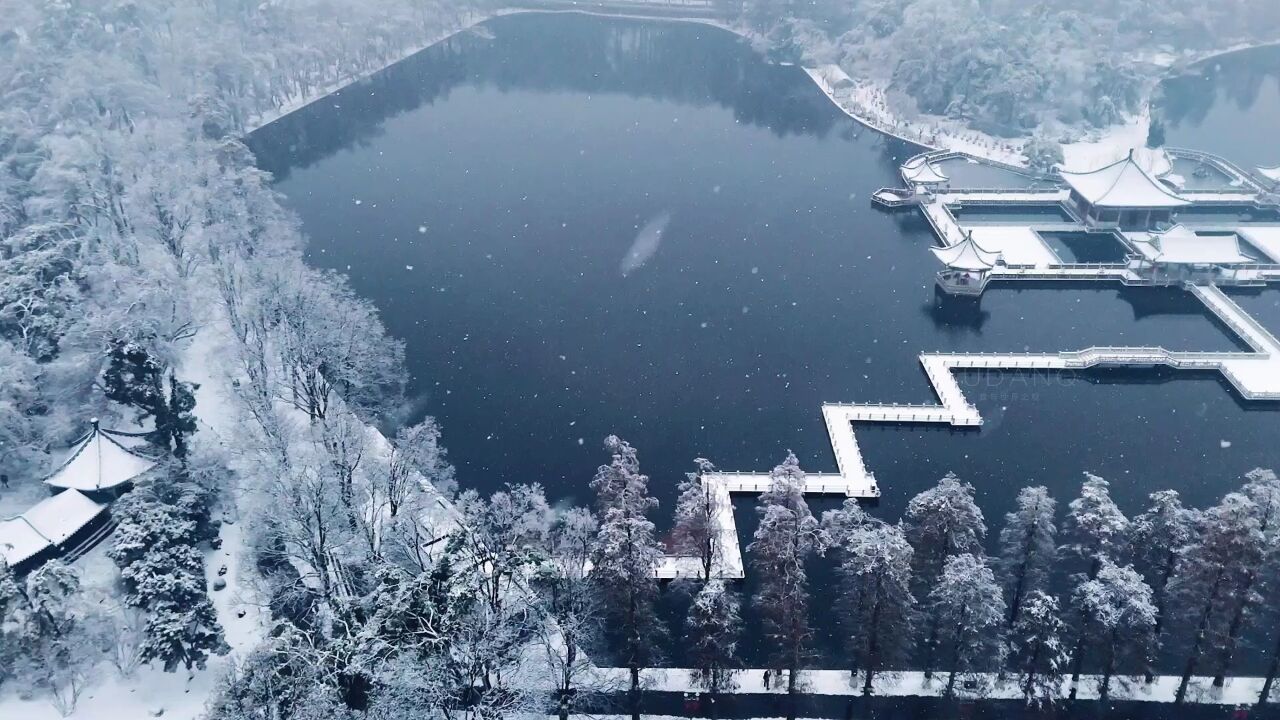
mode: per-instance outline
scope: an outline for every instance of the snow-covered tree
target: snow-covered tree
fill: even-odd
[[[445,495],[451,494],[455,468],[447,462],[445,451],[440,441],[441,435],[440,427],[434,418],[428,416],[416,424],[401,428],[391,442],[391,452],[387,460],[383,481],[388,511],[394,517],[411,497],[422,490],[413,473],[418,473],[436,490]]]
[[[196,385],[178,380],[172,367],[167,366],[161,358],[138,342],[118,339],[111,347],[108,366],[103,375],[103,391],[109,399],[136,409],[138,422],[151,420],[155,427],[148,437],[152,443],[179,458],[187,456],[190,435],[197,429],[194,413]]]
[[[694,670],[695,681],[711,695],[713,718],[716,699],[720,693],[735,689],[734,671],[738,665],[737,644],[741,629],[740,602],[736,594],[722,579],[707,580],[693,598],[686,619],[686,642]]]
[[[772,470],[770,488],[760,496],[757,510],[760,520],[752,541],[747,549],[751,557],[751,570],[760,580],[753,602],[761,616],[761,633],[768,644],[770,667],[787,673],[787,689],[793,700],[788,712],[795,713],[794,697],[800,688],[799,675],[811,658],[813,634],[810,624],[808,580],[805,564],[815,554],[824,551],[827,540],[819,522],[811,513],[804,499],[805,477],[793,452],[782,463]]]
[[[840,535],[839,545],[841,588],[837,606],[851,673],[863,673],[863,694],[871,695],[875,676],[880,670],[903,668],[909,657],[914,636],[915,600],[911,592],[911,564],[913,552],[900,527],[864,517],[864,520]],[[830,513],[824,515],[824,524],[832,535],[837,535],[829,528],[842,525],[834,521],[836,517]]]
[[[629,669],[632,715],[638,720],[641,690],[640,671],[654,662],[660,653],[659,639],[665,631],[655,609],[658,586],[654,571],[662,555],[649,514],[659,503],[648,495],[648,476],[641,473],[635,449],[615,435],[605,439],[605,447],[612,455],[611,464],[600,466],[591,484],[597,495],[599,528],[592,550],[592,580],[599,592],[609,617],[611,629],[621,643],[623,665]]]
[[[1086,472],[1080,496],[1069,503],[1069,510],[1064,526],[1064,533],[1068,542],[1063,549],[1087,564],[1087,578],[1092,579],[1100,567],[1103,559],[1116,559],[1124,543],[1129,524],[1128,520],[1111,499],[1108,481]]]
[[[462,518],[463,528],[460,533],[464,546],[477,562],[475,572],[483,592],[482,596],[494,614],[501,615],[507,611],[507,602],[517,591],[516,583],[521,583],[544,561],[553,515],[540,484],[508,486],[483,500],[475,491],[466,491],[459,496],[456,506]]]
[[[1104,556],[1094,577],[1077,585],[1071,599],[1084,622],[1076,629],[1082,639],[1076,650],[1083,653],[1074,660],[1072,697],[1076,692],[1084,652],[1093,652],[1100,670],[1099,695],[1104,704],[1109,698],[1111,679],[1118,672],[1147,673],[1154,651],[1153,631],[1157,617],[1151,589],[1132,566],[1119,566]]]
[[[1168,582],[1174,575],[1184,550],[1195,537],[1196,512],[1183,506],[1178,491],[1163,490],[1149,494],[1150,503],[1147,509],[1133,519],[1129,529],[1128,543],[1137,568],[1141,571],[1152,589],[1157,616],[1153,634],[1159,639],[1163,628]]]
[[[1054,513],[1057,504],[1043,486],[1022,488],[1016,500],[1016,510],[1007,514],[1000,535],[1001,551],[999,565],[1008,600],[1010,627],[1017,622],[1023,600],[1029,592],[1045,589],[1056,558]]]
[[[948,559],[928,599],[939,624],[936,641],[930,651],[931,658],[940,656],[946,658],[942,664],[949,674],[944,693],[948,697],[954,696],[956,680],[962,677],[984,691],[985,674],[994,672],[1002,668],[1007,650],[1005,639],[1005,606],[1002,592],[990,567],[979,557],[966,553]]]
[[[1022,611],[1009,631],[1010,665],[1015,672],[1022,695],[1030,706],[1052,705],[1060,697],[1065,671],[1070,660],[1065,631],[1057,599],[1038,589],[1029,591],[1024,597]]]
[[[675,522],[672,533],[671,551],[678,556],[698,558],[704,581],[711,579],[713,569],[720,563],[724,550],[721,546],[720,504],[727,501],[727,493],[718,496],[702,477],[714,471],[714,466],[706,459],[698,458],[694,461],[697,471],[688,474],[678,487],[679,493],[675,509]]]
[[[971,484],[961,482],[953,473],[948,473],[936,486],[918,494],[910,501],[901,521],[904,535],[914,550],[912,573],[914,596],[924,599],[936,588],[942,569],[950,558],[962,554],[984,555],[983,544],[987,530],[983,514],[974,501],[974,490]],[[934,649],[938,644],[939,620],[933,603],[926,603],[924,639],[926,676],[931,676]]]
[[[187,670],[204,667],[209,655],[225,653],[228,649],[206,586],[203,557],[195,545],[201,540],[201,526],[207,516],[207,494],[197,485],[187,480],[184,473],[176,473],[155,479],[117,502],[113,512],[119,524],[108,554],[120,568],[128,605],[145,611],[146,617],[139,655],[143,661],[159,660],[166,671],[172,672],[181,665]]]
[[[1234,608],[1234,600],[1249,583],[1250,568],[1255,567],[1263,555],[1264,542],[1255,503],[1242,493],[1230,493],[1219,503],[1201,513],[1193,542],[1187,547],[1168,588],[1170,620],[1188,633],[1182,676],[1175,700],[1180,703],[1184,700],[1190,681],[1205,658],[1219,657],[1227,641]]]
[[[902,519],[903,531],[914,550],[914,573],[917,586],[927,593],[950,557],[961,554],[981,555],[987,530],[983,515],[974,501],[974,487],[962,482],[952,473],[948,473],[936,486],[920,493],[911,499]]]
[[[558,512],[547,536],[547,547],[541,564],[534,576],[535,587],[553,622],[541,623],[542,643],[553,678],[561,720],[567,720],[582,685],[600,686],[597,670],[586,653],[600,644],[604,611],[588,575],[592,547],[598,527],[595,517],[586,508],[569,508]]]
[[[1258,532],[1261,537],[1261,546],[1256,553],[1249,553],[1243,557],[1241,585],[1229,598],[1230,617],[1225,636],[1215,658],[1213,686],[1222,687],[1233,663],[1246,627],[1255,621],[1262,598],[1259,591],[1263,584],[1268,567],[1274,562],[1280,542],[1280,478],[1271,470],[1257,468],[1246,474],[1246,482],[1241,491],[1252,503]]]

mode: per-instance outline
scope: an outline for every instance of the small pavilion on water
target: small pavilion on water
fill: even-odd
[[[947,293],[955,295],[981,295],[990,277],[990,272],[1001,260],[1001,253],[989,251],[978,245],[971,231],[965,234],[964,240],[950,246],[929,248],[932,252],[947,268],[938,273],[936,283]]]

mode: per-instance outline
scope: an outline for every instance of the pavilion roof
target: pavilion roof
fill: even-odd
[[[1089,172],[1060,171],[1060,175],[1071,188],[1093,206],[1108,208],[1168,208],[1188,205],[1189,201],[1180,197],[1141,167],[1131,151],[1125,158]]]
[[[51,546],[60,545],[104,511],[107,506],[97,503],[73,488],[47,498],[16,517],[0,521],[0,555],[11,565],[21,563]]]
[[[1257,169],[1262,175],[1273,181],[1280,182],[1280,166],[1268,167],[1259,166]]]
[[[1147,259],[1153,262],[1169,264],[1220,265],[1253,262],[1254,258],[1242,254],[1236,235],[1199,235],[1182,225],[1176,225],[1164,231],[1131,235],[1132,246]]]
[[[928,162],[918,162],[914,164],[902,166],[901,171],[903,177],[908,183],[925,184],[937,184],[949,181],[949,177],[933,164]]]
[[[89,491],[115,488],[150,470],[156,464],[155,460],[144,456],[127,447],[116,437],[117,433],[100,428],[95,419],[91,430],[73,445],[65,462],[44,481],[48,486]]]
[[[972,233],[968,233],[961,242],[945,247],[930,247],[931,252],[948,267],[953,269],[978,271],[991,269],[1000,259],[1001,253],[988,251],[979,246],[973,238]]]

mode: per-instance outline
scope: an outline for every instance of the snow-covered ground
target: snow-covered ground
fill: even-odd
[[[206,668],[188,675],[184,670],[166,674],[160,666],[140,666],[131,677],[123,677],[107,662],[101,663],[92,674],[74,712],[67,716],[76,720],[141,720],[152,717],[194,720],[204,713],[210,694],[233,659],[251,649],[264,636],[264,616],[250,591],[242,583],[240,564],[244,554],[241,525],[223,524],[220,534],[222,548],[206,553],[205,560],[207,577],[211,585],[221,567],[227,566],[225,589],[210,592],[232,654],[211,657]],[[114,563],[105,553],[109,539],[74,564],[82,575],[84,595],[106,603],[118,596],[115,586],[119,575]],[[59,720],[63,717],[44,693],[24,700],[11,682],[0,688],[0,718],[7,720]]]
[[[1024,141],[999,138],[970,129],[959,121],[937,116],[923,115],[909,121],[889,107],[886,83],[869,79],[852,79],[840,66],[829,64],[813,68],[804,68],[806,72],[828,98],[848,116],[877,131],[924,146],[929,149],[945,149],[959,151],[978,157],[1019,166],[1027,165],[1021,150]]]

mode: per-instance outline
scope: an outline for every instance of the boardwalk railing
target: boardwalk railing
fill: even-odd
[[[1250,185],[1256,191],[1263,189],[1251,173],[1238,166],[1228,159],[1215,155],[1197,150],[1177,147],[1166,147],[1166,152],[1173,158],[1184,158],[1202,161],[1214,167],[1227,175]]]

